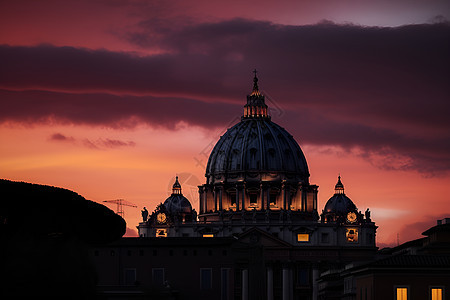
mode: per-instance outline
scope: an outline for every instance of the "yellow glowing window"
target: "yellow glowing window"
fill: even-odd
[[[165,229],[156,229],[156,237],[167,237],[167,230]]]
[[[297,234],[297,241],[300,242],[309,242],[309,234]]]
[[[442,300],[443,298],[442,294],[443,290],[442,288],[431,288],[431,300]]]
[[[208,237],[206,238],[214,237],[214,235],[212,234],[203,234],[203,237]]]
[[[358,242],[358,230],[354,228],[347,228],[346,231],[346,236],[347,242],[356,243]]]
[[[398,287],[400,288],[396,288],[396,300],[408,300],[408,288],[404,287]]]

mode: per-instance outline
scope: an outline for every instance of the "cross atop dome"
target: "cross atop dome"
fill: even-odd
[[[258,85],[258,81],[257,72],[258,72],[255,68],[252,73],[254,73],[252,93],[247,96],[247,103],[244,107],[244,113],[243,118],[271,118],[268,114],[268,108],[265,102],[265,96],[260,93]]]
[[[256,95],[259,96],[262,94],[259,92],[258,81],[257,75],[257,71],[255,68],[253,72],[254,73],[254,77],[253,81],[254,83],[253,85],[253,89],[251,95],[252,96]]]

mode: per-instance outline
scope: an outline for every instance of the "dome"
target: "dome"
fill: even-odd
[[[299,146],[292,136],[283,128],[267,119],[245,119],[240,122],[228,130],[218,141],[210,155],[206,170],[206,176],[244,172],[253,172],[257,171],[272,172],[281,172],[299,176],[305,178],[309,177],[307,162]]]
[[[324,209],[324,213],[333,213],[342,215],[346,214],[351,211],[356,211],[357,209],[355,205],[350,198],[349,198],[344,194],[336,194],[330,198],[327,202]]]
[[[247,98],[247,103],[244,107],[244,114],[240,122],[227,130],[227,131],[218,141],[210,154],[206,169],[206,176],[210,183],[226,178],[231,181],[245,175],[259,173],[272,173],[283,174],[287,178],[294,178],[299,181],[304,182],[308,182],[309,174],[307,163],[304,154],[292,135],[283,128],[271,121],[270,117],[267,112],[267,106],[264,102],[264,96],[258,91],[257,80],[255,75],[253,91]]]
[[[350,198],[345,195],[344,191],[344,187],[340,179],[342,177],[338,176],[338,181],[335,187],[335,193],[327,202],[324,208],[324,214],[333,214],[344,215],[351,211],[358,211],[355,205]]]
[[[182,195],[181,190],[181,186],[178,180],[178,175],[175,182],[173,186],[172,194],[165,200],[164,205],[166,209],[169,213],[173,215],[181,213],[192,213],[192,207],[190,202],[187,198]]]
[[[191,204],[187,198],[182,195],[173,194],[165,200],[164,205],[167,211],[172,214],[185,213],[190,213],[192,212],[192,208]]]

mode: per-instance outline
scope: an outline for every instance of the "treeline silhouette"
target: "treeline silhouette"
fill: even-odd
[[[91,245],[107,243],[118,239],[125,233],[126,223],[122,218],[104,206],[86,199],[71,190],[54,187],[0,179],[0,299],[27,296],[39,296],[64,299],[90,299],[95,297],[96,272],[88,257],[88,250]]]

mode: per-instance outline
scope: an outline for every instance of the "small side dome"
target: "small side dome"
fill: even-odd
[[[339,175],[337,184],[335,186],[335,193],[327,202],[324,208],[323,213],[324,215],[328,215],[332,214],[336,216],[345,216],[349,212],[356,212],[357,208],[350,198],[345,195],[344,190],[344,186],[341,181],[341,177]]]
[[[190,202],[187,198],[182,195],[181,185],[178,180],[178,175],[174,184],[173,187],[171,196],[170,196],[165,200],[164,205],[166,209],[169,213],[173,215],[180,214],[188,214],[192,213],[192,207]]]
[[[350,198],[349,198],[344,194],[335,194],[328,200],[326,204],[324,209],[324,213],[332,213],[342,215],[344,215],[352,211],[356,211],[357,209],[355,205]]]

